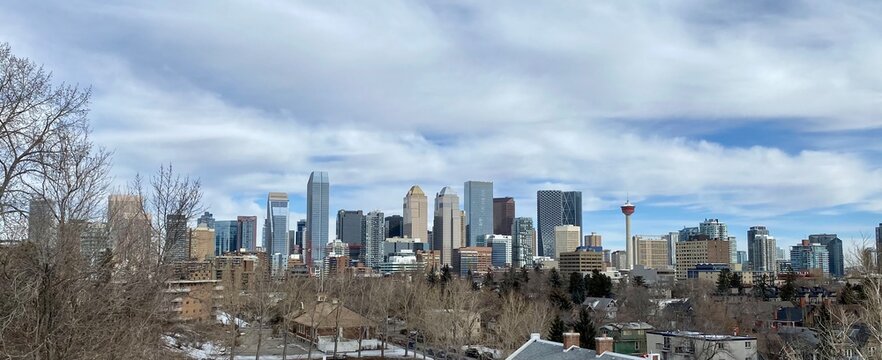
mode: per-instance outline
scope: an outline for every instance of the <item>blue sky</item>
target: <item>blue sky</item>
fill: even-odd
[[[432,195],[448,184],[461,191],[464,180],[494,180],[497,196],[515,196],[520,216],[535,216],[536,189],[582,190],[585,230],[603,234],[607,248],[623,248],[623,220],[618,208],[628,194],[638,207],[633,221],[636,234],[660,234],[715,217],[727,223],[743,249],[748,226],[766,224],[783,248],[815,232],[835,232],[848,241],[870,233],[882,219],[882,3],[870,1],[695,2],[661,1],[600,3],[572,1],[514,2],[293,2],[268,0],[244,3],[204,1],[173,2],[11,1],[0,4],[0,40],[53,71],[56,80],[92,87],[91,117],[96,142],[114,151],[114,182],[124,184],[136,173],[150,173],[166,162],[203,180],[206,203],[219,219],[262,214],[267,191],[288,191],[295,217],[302,217],[308,172],[321,169],[330,172],[332,212],[340,208],[401,212],[401,199],[413,183]]]

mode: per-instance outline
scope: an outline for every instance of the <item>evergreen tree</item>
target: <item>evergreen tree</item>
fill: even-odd
[[[432,287],[438,283],[439,281],[438,275],[437,275],[435,270],[433,266],[431,271],[426,275],[427,281],[430,287]]]
[[[731,275],[729,269],[722,269],[718,275],[717,284],[717,291],[722,294],[727,294],[731,284]]]
[[[556,268],[552,268],[550,271],[549,276],[549,281],[552,287],[555,288],[561,288],[563,284],[562,279],[559,273]]]
[[[763,301],[768,301],[768,293],[767,295],[768,287],[768,283],[769,279],[767,275],[763,274],[760,278],[759,281],[754,289],[756,293],[755,292],[755,296],[761,297]]]
[[[785,277],[785,282],[780,291],[780,296],[782,301],[791,301],[795,300],[796,296],[796,288],[795,281],[796,277],[795,273],[791,271]]]
[[[555,317],[552,321],[548,333],[548,340],[556,342],[563,342],[563,335],[566,331],[565,324],[559,315],[555,315]]]
[[[580,334],[580,347],[590,349],[595,349],[595,344],[596,330],[590,312],[584,307],[580,310],[578,320],[573,325],[573,329]]]
[[[442,268],[440,279],[442,285],[446,285],[448,283],[452,280],[452,270],[449,265],[444,265]]]
[[[488,289],[492,289],[494,285],[494,277],[492,272],[488,272],[484,277],[482,285]]]
[[[572,309],[573,304],[571,301],[571,296],[566,293],[563,289],[559,288],[552,288],[549,294],[549,301],[557,308],[564,311]]]
[[[612,282],[611,278],[601,273],[597,270],[593,270],[590,275],[585,276],[586,290],[587,296],[594,297],[606,297],[610,295],[612,291]]]
[[[643,287],[646,285],[645,282],[644,278],[641,276],[635,276],[632,280],[632,282],[631,282],[634,287]]]
[[[580,303],[584,300],[585,296],[585,284],[583,280],[583,276],[579,272],[570,273],[569,280],[569,285],[568,289],[571,296],[572,301],[575,303]]]
[[[528,283],[530,278],[529,273],[526,266],[525,266],[521,268],[520,276],[521,274],[521,281],[525,284],[527,284]]]
[[[742,277],[740,273],[735,272],[730,274],[730,288],[735,288],[738,290],[738,294],[741,294],[742,290]]]

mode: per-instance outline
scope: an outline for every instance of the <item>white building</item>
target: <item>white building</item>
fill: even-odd
[[[485,245],[492,248],[491,261],[493,267],[503,268],[512,266],[512,236],[506,235],[490,234],[492,235],[484,235]]]
[[[415,254],[413,250],[403,249],[398,252],[388,257],[388,260],[379,264],[379,271],[385,274],[422,271],[426,264],[422,262],[418,262]]]
[[[646,331],[647,351],[662,354],[662,359],[673,360],[691,360],[695,359],[710,360],[759,360],[757,352],[757,341],[755,337],[731,335],[715,335],[684,331]]]

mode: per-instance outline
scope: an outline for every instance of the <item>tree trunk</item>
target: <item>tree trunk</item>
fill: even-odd
[[[283,337],[283,345],[282,356],[282,360],[286,360],[287,358],[287,352],[288,340],[287,342],[288,336],[288,331],[287,326],[286,326],[283,321],[283,332],[284,330]]]
[[[262,333],[263,327],[262,318],[259,322],[258,333],[258,338],[255,357],[255,360],[259,360],[260,356],[260,350],[262,342]]]

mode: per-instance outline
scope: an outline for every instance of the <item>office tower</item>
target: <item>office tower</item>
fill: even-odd
[[[361,256],[364,263],[367,267],[377,269],[380,263],[384,261],[383,247],[383,243],[385,239],[385,217],[383,212],[379,210],[373,210],[363,217],[364,225],[363,227],[364,231]]]
[[[512,234],[512,263],[513,267],[517,267],[532,266],[533,248],[533,240],[535,237],[535,231],[532,218],[526,217],[518,217],[513,220],[511,232]]]
[[[737,254],[737,264],[745,265],[745,264],[749,263],[748,256],[746,251],[738,251]]]
[[[241,248],[239,234],[240,234],[238,221],[216,221],[214,231],[215,238],[214,255],[219,256],[229,252],[236,252]],[[204,222],[202,225],[207,226]]]
[[[189,257],[189,252],[190,248],[189,239],[189,231],[187,225],[187,219],[185,215],[179,214],[168,214],[166,218],[165,250],[164,257],[166,263],[171,262],[186,261]]]
[[[876,226],[876,248],[875,246],[876,252],[876,266],[878,267],[877,271],[882,274],[882,224],[881,222],[877,228]]]
[[[591,234],[585,235],[584,238],[584,246],[590,247],[594,247],[598,248],[602,247],[602,238],[600,234],[596,234],[595,232],[591,232]]]
[[[627,251],[618,250],[611,253],[611,265],[618,270],[628,270],[628,255]]]
[[[491,234],[484,236],[486,240],[486,247],[490,247],[492,249],[491,260],[492,266],[500,268],[511,267],[513,262],[512,257],[512,236],[508,235]]]
[[[602,250],[603,256],[604,268],[611,266],[612,254],[611,250],[607,249]]]
[[[676,246],[676,266],[677,278],[681,280],[686,279],[688,270],[694,268],[696,265],[708,263],[717,264],[729,264],[730,256],[729,252],[730,246],[728,240],[710,239],[704,235],[692,236],[690,241],[679,241]]]
[[[252,252],[256,250],[257,242],[257,216],[237,216],[237,225],[238,235],[237,233],[238,246]]]
[[[475,275],[486,274],[490,268],[492,261],[492,249],[487,247],[462,247],[453,250],[452,259],[452,265],[453,271],[462,277],[466,277],[470,273]]]
[[[265,221],[264,247],[269,259],[268,264],[272,270],[272,274],[279,274],[283,273],[287,266],[287,261],[289,248],[288,241],[288,222],[289,208],[288,194],[283,192],[269,192],[267,200],[267,215]]]
[[[305,240],[307,248],[306,256],[307,264],[313,271],[323,263],[323,254],[322,250],[328,242],[329,220],[329,178],[327,173],[322,171],[314,171],[310,175],[307,187],[307,221],[306,236]]]
[[[581,231],[582,227],[582,195],[581,191],[564,191],[562,194],[562,225],[573,225],[579,227]],[[578,238],[582,238],[581,232]]]
[[[651,235],[636,235],[632,238],[636,246],[638,258],[636,264],[640,264],[647,268],[660,269],[667,267],[670,257],[668,250],[668,241],[661,236]]]
[[[54,202],[47,200],[40,200],[34,199],[29,202],[28,221],[28,239],[33,242],[50,243],[55,243],[56,239],[58,224],[55,216],[54,207]]]
[[[501,235],[512,235],[512,226],[515,216],[515,200],[511,197],[493,198],[493,233]]]
[[[563,211],[562,207],[563,201],[563,192],[558,190],[541,190],[537,192],[537,214],[538,256],[547,256],[552,257],[555,253],[555,227],[563,224]]]
[[[404,220],[403,227],[403,236],[425,241],[431,244],[428,233],[428,204],[427,197],[419,186],[413,185],[404,198],[403,209],[403,216]]]
[[[552,257],[558,261],[560,253],[575,251],[580,245],[581,230],[578,226],[570,225],[563,225],[555,227],[555,252]]]
[[[466,217],[465,221],[467,237],[467,246],[475,246],[482,235],[493,234],[493,222],[494,218],[493,207],[493,182],[471,181],[464,182],[464,209]]]
[[[86,259],[94,260],[103,252],[110,248],[108,233],[106,223],[100,222],[89,222],[85,224],[80,236],[80,248],[82,256]]]
[[[204,224],[207,228],[211,229],[215,229],[215,219],[211,213],[207,211],[205,211],[197,220],[197,228],[199,224]]]
[[[701,223],[699,225],[699,233],[708,236],[710,240],[717,239],[730,241],[727,226],[726,224],[719,221],[719,219],[706,219]],[[729,251],[730,253],[730,259],[727,263],[734,263],[736,260],[737,243],[731,238]]]
[[[764,248],[762,244],[758,244],[755,240],[757,235],[771,235],[765,226],[753,226],[749,228],[747,235],[747,243],[748,261],[751,265],[751,268],[755,271],[767,271],[765,270],[757,270],[762,267],[767,267],[768,264],[764,260],[767,255],[763,251]]]
[[[678,234],[678,240],[681,241],[688,241],[692,239],[692,237],[700,234],[699,228],[697,227],[685,227],[679,231]]]
[[[826,247],[817,243],[810,243],[809,240],[803,240],[801,244],[792,246],[790,253],[791,266],[793,270],[798,272],[803,271],[820,271],[824,275],[830,275],[829,262],[829,253]]]
[[[121,263],[135,263],[145,261],[155,262],[156,260],[151,254],[155,254],[155,250],[152,246],[153,229],[151,216],[144,211],[141,196],[114,194],[108,197],[107,217],[108,237],[114,258]]]
[[[621,210],[625,218],[626,249],[627,255],[625,269],[633,269],[633,267],[637,262],[637,253],[636,255],[637,248],[631,237],[631,228],[630,217],[635,211],[635,206],[626,199],[626,203],[621,206]]]
[[[604,271],[603,258],[603,253],[584,249],[580,249],[575,251],[561,252],[558,264],[560,274],[564,279],[568,279],[571,273],[578,273],[582,275],[590,274],[594,271]]]
[[[459,197],[450,186],[443,188],[437,195],[435,201],[435,205],[433,233],[433,239],[434,243],[432,249],[441,254],[441,265],[453,265],[453,250],[464,246],[464,216],[463,211],[459,209]]]
[[[362,210],[339,210],[337,214],[336,231],[336,238],[350,245],[359,245],[362,243],[362,239],[364,232],[364,215]]]
[[[785,254],[786,254],[784,249],[779,247],[776,247],[776,260],[785,260]]]
[[[844,268],[844,258],[842,246],[842,240],[835,234],[814,234],[809,236],[809,242],[823,245],[827,249],[829,257],[829,268],[830,274],[836,277],[841,277],[845,275]]]
[[[385,217],[385,229],[386,231],[385,238],[403,237],[403,216],[399,215],[393,215]],[[426,239],[419,239],[422,241],[426,241]]]
[[[289,230],[288,232],[289,254],[289,260],[291,255],[300,254],[300,248],[297,244],[296,241],[297,231],[295,230]]]
[[[306,226],[306,219],[301,219],[297,221],[296,228],[296,235],[295,242],[302,252],[304,252],[305,248],[304,240],[305,236]]]
[[[190,243],[190,253],[189,258],[196,261],[213,260],[215,253],[216,230],[209,228],[207,222],[202,223],[197,225],[197,228],[192,231]],[[231,221],[227,223],[236,223]]]
[[[676,232],[670,232],[666,235],[663,236],[663,237],[667,243],[667,245],[669,256],[668,265],[676,265],[676,245],[680,240],[680,233],[675,231]]]

